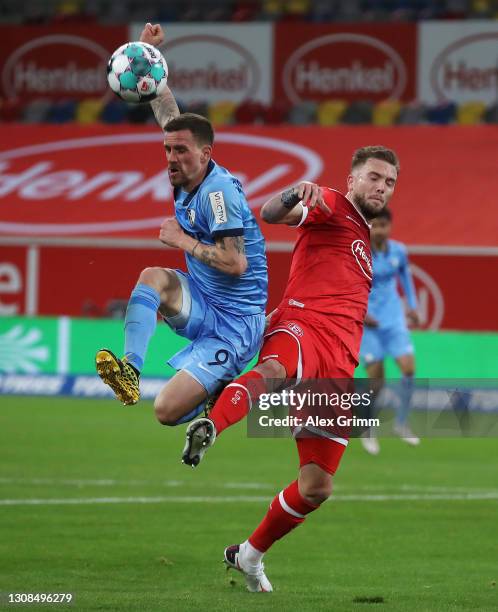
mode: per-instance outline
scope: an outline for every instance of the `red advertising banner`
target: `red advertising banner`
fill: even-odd
[[[273,194],[302,180],[310,180],[344,190],[352,153],[359,146],[381,143],[396,150],[401,160],[401,171],[392,204],[396,238],[411,245],[497,246],[498,228],[494,196],[498,181],[494,165],[498,143],[498,126],[453,127],[348,127],[326,128],[314,127],[276,127],[234,128],[217,131],[214,158],[241,178],[250,204],[255,212]],[[58,237],[93,236],[99,239],[125,237],[156,239],[161,220],[173,212],[171,187],[168,180],[161,133],[159,129],[106,126],[85,127],[74,125],[61,126],[3,125],[0,153],[0,237]],[[268,241],[293,241],[293,229],[263,224],[263,230]]]
[[[363,99],[378,101],[390,98],[409,100],[415,98],[416,86],[416,52],[417,30],[415,24],[397,23],[395,27],[391,24],[346,24],[342,25],[287,23],[279,23],[275,25],[274,66],[274,95],[276,99],[284,98],[295,104],[304,100],[344,99],[349,101]]]
[[[27,302],[26,297],[28,281],[28,275],[27,271],[28,263],[28,249],[20,246],[10,246],[7,248],[0,248],[0,316],[13,316],[23,314],[27,314]]]
[[[106,65],[111,54],[116,48],[128,40],[128,26],[100,26],[96,24],[76,26],[15,26],[5,25],[0,28],[0,73],[1,77],[0,96],[9,99],[20,99],[24,102],[37,98],[47,98],[58,100],[71,98],[78,99],[89,97],[99,97],[107,91]]]
[[[0,315],[29,314],[85,316],[109,316],[112,303],[119,299],[126,302],[141,270],[150,266],[157,266],[186,269],[182,252],[164,248],[130,248],[124,245],[117,248],[106,248],[90,242],[83,246],[47,246],[27,247],[0,245]],[[495,291],[492,280],[498,277],[498,255],[445,255],[412,253],[410,257],[423,329],[442,329],[488,331],[498,331]],[[269,311],[277,306],[285,289],[289,270],[291,254],[290,246],[284,251],[268,250],[269,280]]]

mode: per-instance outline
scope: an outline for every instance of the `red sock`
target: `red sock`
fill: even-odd
[[[298,488],[298,481],[296,480],[276,496],[271,503],[268,511],[260,524],[249,538],[249,542],[259,551],[264,552],[276,541],[281,538],[304,521],[306,515],[315,510],[318,506],[313,505],[306,501],[300,494]]]
[[[246,416],[251,409],[252,398],[256,399],[260,394],[265,392],[266,388],[263,376],[257,371],[252,370],[238,378],[226,386],[209,415],[209,417],[215,424],[217,436],[226,428],[236,423]]]

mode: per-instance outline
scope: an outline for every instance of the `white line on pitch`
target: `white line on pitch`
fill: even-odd
[[[261,503],[270,501],[268,497],[258,496],[158,496],[154,497],[112,497],[90,498],[64,498],[30,499],[8,499],[0,500],[0,506],[45,505],[85,505],[108,504],[134,504],[179,503],[202,503],[206,504],[229,503]],[[498,500],[498,491],[485,493],[435,494],[385,494],[373,495],[336,495],[331,498],[331,502],[373,502],[396,501],[433,501],[437,500],[450,501],[458,500],[463,501],[469,501]]]
[[[185,487],[193,484],[189,481],[177,480],[160,480],[156,481],[136,479],[122,480],[108,478],[96,479],[69,479],[47,478],[28,478],[0,477],[0,485],[66,486],[79,488],[84,487],[145,486],[172,488]],[[351,484],[339,484],[334,486],[335,491],[371,492],[375,492],[379,494],[418,493],[477,494],[491,494],[498,493],[498,489],[483,487],[473,487],[427,485],[407,484],[394,485],[378,484],[363,485]],[[276,484],[253,482],[238,482],[214,483],[208,482],[209,488],[263,490],[276,491],[280,485]]]
[[[189,482],[178,480],[153,481],[134,479],[128,480],[106,479],[67,479],[45,478],[6,478],[0,477],[0,485],[23,485],[46,486],[69,486],[80,487],[95,486],[100,487],[123,486],[143,486],[166,487],[177,487],[189,485]],[[279,487],[268,483],[248,482],[228,482],[222,483],[208,484],[211,487],[230,489],[264,489],[273,490]]]

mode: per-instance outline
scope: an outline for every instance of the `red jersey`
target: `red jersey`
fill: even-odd
[[[343,194],[330,188],[322,188],[324,200],[333,213],[329,214],[317,207],[311,211],[304,207],[303,217],[297,229],[298,234],[293,253],[289,280],[279,309],[295,308],[315,324],[328,329],[342,341],[356,359],[359,351],[364,321],[372,279],[372,270],[369,226],[363,216]]]

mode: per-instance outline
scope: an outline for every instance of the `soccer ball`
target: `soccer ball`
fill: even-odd
[[[140,42],[130,42],[121,46],[112,54],[107,67],[107,77],[110,88],[127,103],[137,103],[150,102],[158,96],[165,90],[168,76],[168,69],[166,61],[158,49],[149,44]]]

